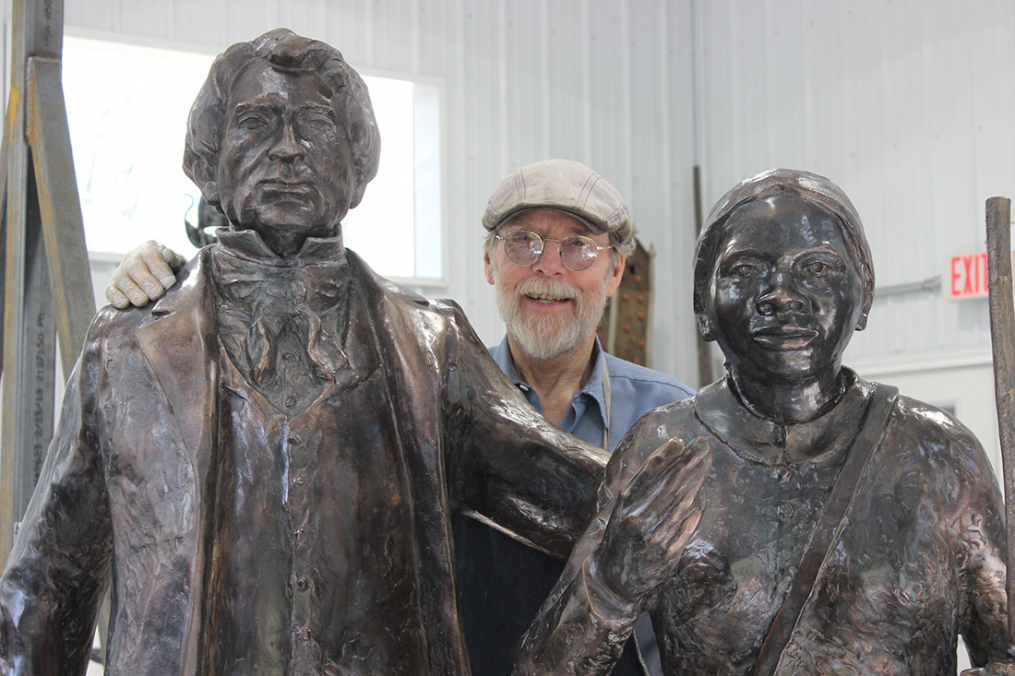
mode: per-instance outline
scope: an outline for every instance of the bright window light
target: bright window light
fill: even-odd
[[[147,239],[156,239],[188,257],[196,251],[185,235],[184,218],[196,225],[198,190],[181,169],[187,116],[213,60],[214,56],[66,36],[64,41],[63,83],[88,250],[122,255]],[[342,225],[346,243],[382,275],[407,278],[442,278],[439,128],[438,88],[404,80],[366,76],[383,142],[379,174],[369,185],[362,203],[347,216]]]

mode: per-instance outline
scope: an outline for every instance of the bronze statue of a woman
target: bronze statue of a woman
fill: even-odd
[[[771,170],[743,181],[718,201],[699,237],[694,270],[694,308],[702,336],[718,342],[726,357],[727,375],[688,400],[657,409],[639,421],[611,459],[595,518],[576,547],[564,576],[525,639],[517,673],[606,674],[635,617],[647,607],[653,617],[666,673],[755,674],[955,674],[957,635],[963,635],[974,665],[1006,658],[1002,500],[987,458],[973,434],[949,414],[862,378],[841,364],[841,356],[854,331],[864,329],[875,288],[871,257],[859,217],[847,196],[828,179],[801,171]],[[669,439],[708,448],[713,462],[699,497],[702,512],[695,533],[660,541],[650,513],[666,500],[668,472],[644,465],[650,453]],[[673,513],[684,522],[698,514],[684,505]]]

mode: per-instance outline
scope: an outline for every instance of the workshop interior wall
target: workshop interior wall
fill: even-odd
[[[742,177],[775,165],[803,168],[832,177],[850,195],[864,220],[873,253],[879,288],[927,280],[943,273],[949,255],[985,250],[984,200],[991,195],[1015,195],[1015,40],[1015,5],[1005,1],[956,4],[948,1],[862,2],[793,2],[770,0],[753,3],[710,1],[697,26],[702,59],[699,102],[707,200],[711,201]],[[986,300],[950,302],[936,289],[883,297],[875,302],[869,330],[855,339],[848,360],[864,362],[969,350],[989,351]]]
[[[336,45],[352,65],[366,73],[419,77],[442,86],[444,102],[446,289],[423,289],[429,295],[454,297],[462,306],[485,342],[498,343],[503,331],[491,287],[483,283],[481,218],[487,197],[500,180],[520,165],[553,156],[576,159],[597,167],[629,200],[641,238],[658,251],[653,366],[669,372],[690,375],[694,370],[693,332],[687,271],[694,238],[692,176],[694,141],[692,82],[691,2],[661,0],[610,2],[519,0],[488,2],[433,0],[363,1],[285,0],[173,0],[139,3],[104,0],[66,0],[65,23],[70,34],[194,48],[212,52],[280,25]]]
[[[983,250],[983,200],[993,194],[1015,194],[1015,41],[1015,5],[1006,0],[959,4],[945,0],[759,0],[552,0],[163,0],[156,2],[66,0],[65,19],[68,33],[212,52],[280,25],[328,41],[364,72],[419,77],[442,86],[447,288],[424,291],[458,299],[485,341],[496,342],[502,331],[490,289],[482,280],[480,219],[487,195],[516,166],[550,156],[571,157],[595,166],[628,197],[642,240],[656,249],[653,366],[697,384],[689,284],[693,230],[692,166],[702,165],[705,209],[740,178],[773,166],[803,168],[830,176],[850,194],[865,221],[883,294],[875,303],[869,329],[856,337],[846,359],[864,375],[886,377],[936,368],[980,368],[990,360],[986,300],[948,301],[938,288],[895,294],[900,285],[930,280],[943,273],[948,255]],[[992,393],[976,392],[954,408],[993,406]]]

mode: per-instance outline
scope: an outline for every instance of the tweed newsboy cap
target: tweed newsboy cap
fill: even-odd
[[[634,235],[629,210],[619,192],[597,172],[580,162],[560,159],[551,159],[524,166],[502,181],[490,197],[482,222],[487,230],[494,230],[515,214],[530,209],[548,209],[564,212],[578,217],[592,227],[594,231],[611,233],[617,242],[625,243]]]

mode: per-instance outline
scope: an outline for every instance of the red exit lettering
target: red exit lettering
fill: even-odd
[[[986,252],[952,256],[949,262],[947,290],[950,297],[955,298],[962,298],[982,296],[988,293],[987,259]]]

